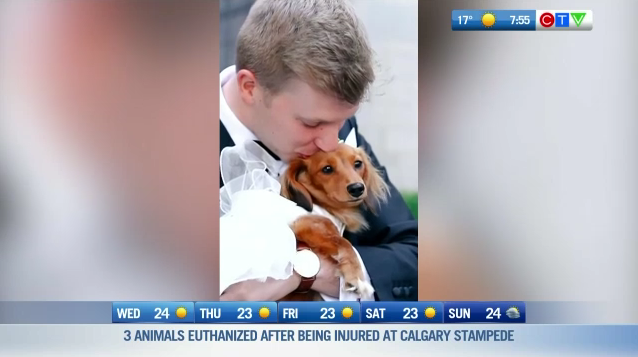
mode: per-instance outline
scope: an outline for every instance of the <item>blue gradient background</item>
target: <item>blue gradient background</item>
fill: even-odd
[[[0,301],[0,325],[5,324],[112,324],[112,302],[103,301],[91,302],[59,302],[49,301],[43,302],[21,301]],[[544,302],[525,302],[526,324],[600,324],[601,316],[607,310],[620,308],[612,303],[594,302],[556,302],[546,301]],[[350,304],[355,310],[359,313],[358,304]]]
[[[277,323],[278,315],[277,311],[278,307],[276,302],[195,302],[195,323],[242,323],[246,324],[265,323]],[[202,309],[217,309],[221,310],[220,319],[202,317]],[[265,319],[260,317],[259,312],[262,307],[267,307],[270,311],[270,315]],[[251,309],[249,314],[246,310],[248,308]],[[238,318],[241,315],[243,319]],[[245,309],[240,311],[240,308]],[[248,319],[249,315],[252,318]]]
[[[443,323],[444,303],[440,302],[430,302],[426,301],[412,302],[364,302],[361,302],[361,323],[407,323],[411,324],[416,323],[426,324],[433,323]],[[385,308],[384,315],[384,319],[376,318],[367,318],[368,313],[367,309],[374,309]],[[435,315],[432,319],[428,319],[425,315],[425,310],[429,307],[435,308]],[[413,310],[407,311],[409,319],[403,319],[406,315],[405,308],[416,309],[418,315],[416,319],[412,320]]]
[[[193,302],[114,302],[112,310],[112,323],[193,323],[195,320],[195,308]],[[138,309],[140,313],[140,317],[132,319],[128,318],[128,313],[125,318],[120,318],[118,312],[127,311],[126,309]],[[184,319],[181,319],[176,316],[176,310],[181,307],[185,307],[187,313]]]
[[[497,31],[501,30],[510,31],[536,31],[536,10],[492,10],[486,9],[484,10],[454,10],[451,17],[452,25],[451,27],[453,31]],[[486,28],[482,23],[482,16],[487,12],[494,14],[496,21],[491,28]],[[527,16],[528,24],[512,24],[511,16],[515,16],[517,19],[521,16]],[[472,19],[465,20],[462,16],[472,16]],[[461,16],[461,24],[459,24],[459,16]]]
[[[328,302],[306,301],[298,302],[286,301],[278,303],[278,320],[280,324],[297,323],[326,323],[331,324],[338,323],[359,324],[361,321],[361,307],[359,302],[340,301]],[[284,316],[284,312],[289,308],[297,309],[298,314],[296,318],[291,318],[287,315]],[[353,315],[347,319],[342,316],[342,310],[347,307],[352,309]],[[335,309],[330,311],[322,310],[324,308]],[[320,317],[326,317],[324,320]],[[327,318],[334,317],[331,319]]]
[[[444,302],[445,311],[443,311],[443,318],[445,323],[521,323],[526,322],[526,314],[525,303],[514,301],[509,302],[505,301],[501,302],[467,302]],[[506,313],[509,308],[514,306],[519,309],[520,316],[516,319],[510,319]],[[466,318],[462,312],[466,309],[470,309],[470,317]],[[453,312],[449,309],[455,309]],[[450,315],[454,316],[453,319]]]

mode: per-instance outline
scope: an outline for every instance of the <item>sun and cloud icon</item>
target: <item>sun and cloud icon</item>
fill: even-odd
[[[511,319],[516,319],[520,318],[520,312],[518,308],[519,307],[513,306],[506,311],[506,315]]]

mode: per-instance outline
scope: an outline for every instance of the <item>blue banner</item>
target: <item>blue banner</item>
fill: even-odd
[[[112,305],[112,323],[193,323],[195,319],[194,302],[114,302]]]
[[[439,302],[361,302],[361,322],[366,323],[443,323],[444,308],[443,303]]]
[[[277,309],[278,307],[276,302],[197,302],[195,305],[195,323],[277,323]]]
[[[453,31],[536,31],[536,10],[452,10],[451,26]]]
[[[444,302],[444,314],[443,318],[445,323],[526,323],[525,302]]]
[[[112,323],[279,323],[416,323],[420,324],[437,323],[527,323],[525,303],[520,301],[450,302],[357,302],[328,302],[167,302],[116,302],[112,304],[111,317]]]
[[[361,323],[361,318],[360,309],[361,307],[359,302],[346,302],[342,301],[334,302],[279,302],[279,323],[286,323]]]

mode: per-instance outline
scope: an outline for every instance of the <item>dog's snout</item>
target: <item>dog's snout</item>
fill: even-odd
[[[363,183],[352,183],[354,184],[350,184],[347,186],[347,190],[352,197],[357,198],[361,196],[364,192],[365,191],[365,187]]]

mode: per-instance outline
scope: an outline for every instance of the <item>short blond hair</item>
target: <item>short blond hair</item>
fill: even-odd
[[[289,79],[299,79],[322,92],[354,105],[362,101],[375,77],[373,68],[372,53],[364,28],[351,6],[345,0],[257,0],[251,8],[247,17],[238,34],[236,61],[237,71],[247,69],[255,75],[259,83],[270,93],[278,93]]]

